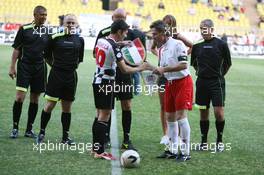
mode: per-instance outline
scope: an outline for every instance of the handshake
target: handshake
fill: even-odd
[[[163,67],[159,67],[151,65],[149,62],[145,61],[146,62],[142,62],[144,63],[140,65],[139,66],[140,71],[149,70],[149,71],[153,71],[153,73],[159,75],[163,75],[164,73],[164,69]]]

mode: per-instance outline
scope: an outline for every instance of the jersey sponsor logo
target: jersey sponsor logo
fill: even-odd
[[[203,46],[203,48],[208,49],[206,48],[210,48],[210,49],[214,47],[212,46]]]
[[[73,42],[68,41],[64,41],[65,44],[73,44]]]

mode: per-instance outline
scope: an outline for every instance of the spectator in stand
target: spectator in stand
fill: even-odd
[[[259,19],[259,28],[262,22],[263,24],[264,22],[264,15],[261,15]]]
[[[248,33],[244,33],[246,34],[243,36],[242,35],[242,39],[241,43],[244,45],[249,45],[249,40]]]
[[[263,37],[259,44],[260,46],[264,46],[264,37]]]
[[[235,34],[233,38],[232,44],[237,45],[239,44],[239,39],[237,34]]]
[[[139,0],[138,2],[138,6],[143,8],[144,6],[144,1],[143,0]]]
[[[229,6],[225,6],[225,12],[228,13],[229,13],[230,6],[229,8]]]
[[[145,17],[145,18],[147,22],[151,22],[152,21],[152,17],[150,12],[148,12],[148,13]]]
[[[254,32],[251,31],[248,36],[249,45],[256,45],[256,34],[255,36]]]
[[[244,14],[246,10],[246,8],[244,7],[240,7],[240,12]]]
[[[81,0],[81,2],[83,6],[87,6],[88,2],[88,0]]]
[[[235,11],[233,15],[229,18],[229,21],[239,21],[240,20],[240,16],[239,13]]]
[[[213,7],[213,11],[216,12],[220,12],[224,11],[224,8],[221,6],[217,4]]]
[[[209,7],[213,7],[213,1],[212,0],[208,0],[207,6]]]
[[[188,14],[194,16],[196,14],[196,10],[192,5],[188,10]]]
[[[218,19],[220,20],[224,20],[224,14],[220,12],[218,14]]]
[[[165,6],[163,2],[161,0],[158,5],[158,9],[165,9]]]

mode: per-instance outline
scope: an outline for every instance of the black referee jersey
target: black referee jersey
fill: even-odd
[[[229,49],[227,43],[215,37],[211,38],[213,39],[207,40],[203,40],[193,45],[191,56],[191,65],[195,68],[197,76],[201,78],[211,78],[224,77],[232,63],[231,62],[231,58]]]
[[[26,24],[20,27],[18,31],[13,44],[12,47],[21,51],[21,56],[19,56],[20,60],[24,63],[33,64],[42,64],[44,60],[44,51],[47,45],[48,41],[48,36],[47,27],[43,26],[44,25],[38,26],[34,25],[36,24],[31,23],[30,24]]]
[[[77,68],[79,63],[83,61],[84,49],[84,42],[83,38],[76,34],[70,35],[68,35],[63,32],[62,33],[58,33],[51,36],[49,40],[48,47],[46,51],[47,53],[46,58],[52,61],[52,67],[56,69],[64,70],[69,71],[73,71]]]

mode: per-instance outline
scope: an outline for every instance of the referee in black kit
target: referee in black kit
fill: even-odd
[[[28,110],[28,119],[26,131],[24,136],[27,137],[34,138],[35,135],[32,129],[37,113],[38,109],[38,102],[40,94],[45,91],[46,73],[46,65],[44,61],[44,57],[43,52],[47,46],[48,40],[48,35],[47,28],[43,24],[45,23],[47,16],[47,11],[45,7],[41,6],[36,6],[34,9],[34,22],[21,26],[15,38],[14,44],[11,46],[14,48],[9,72],[9,76],[13,79],[16,78],[16,98],[13,105],[13,127],[12,131],[10,135],[11,138],[17,138],[18,136],[19,122],[22,110],[22,106],[29,86],[30,86],[30,102]],[[15,65],[17,60],[17,71]]]
[[[130,131],[132,118],[131,105],[131,100],[133,97],[133,90],[128,87],[132,86],[132,78],[130,74],[123,74],[120,69],[120,68],[117,67],[115,80],[117,85],[124,87],[126,87],[126,91],[124,92],[119,92],[115,94],[115,97],[121,102],[122,114],[122,119],[123,135],[124,139],[122,144],[121,149],[135,149],[130,139]],[[124,9],[118,8],[113,12],[112,19],[113,21],[120,20],[126,20],[126,12]],[[96,54],[96,47],[98,39],[107,36],[111,33],[111,26],[108,27],[103,29],[99,32],[99,33],[96,40],[95,45],[93,52],[94,58]],[[131,29],[128,29],[127,37],[123,40],[126,40],[119,43],[119,44],[124,45],[128,44],[132,41],[138,37]],[[106,143],[105,145],[110,146],[110,134],[111,120],[111,116],[108,122],[107,138]],[[97,116],[94,121],[95,123],[97,120]]]
[[[73,14],[67,14],[64,18],[64,29],[61,33],[57,33],[52,36],[49,41],[47,51],[47,58],[51,67],[48,80],[47,88],[44,96],[47,102],[42,112],[41,117],[40,131],[37,139],[37,143],[42,143],[45,136],[46,127],[51,117],[51,113],[55,106],[60,99],[62,110],[61,116],[62,130],[62,143],[71,145],[75,144],[73,140],[69,138],[69,132],[71,120],[71,106],[74,100],[77,86],[77,74],[76,70],[78,67],[79,63],[83,61],[84,49],[84,40],[79,35],[77,31],[78,22],[77,17]]]
[[[225,123],[224,114],[225,90],[225,81],[224,77],[228,71],[231,65],[231,61],[230,52],[227,43],[213,36],[214,25],[212,19],[204,19],[200,25],[201,33],[203,40],[197,43],[193,47],[191,57],[191,64],[194,68],[198,77],[196,81],[196,104],[200,110],[200,121],[201,139],[201,143],[198,149],[203,151],[207,146],[207,136],[209,128],[209,112],[210,102],[211,100],[214,110],[214,114],[216,119],[215,124],[217,132],[217,140],[216,138],[217,149],[218,153],[223,151],[222,137]]]

